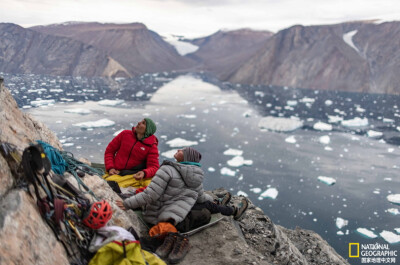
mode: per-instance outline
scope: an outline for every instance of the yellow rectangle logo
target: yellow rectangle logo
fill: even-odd
[[[349,257],[352,258],[359,258],[359,243],[349,243]],[[355,253],[352,253],[352,246],[356,246],[357,248],[356,253],[355,255],[351,255]]]

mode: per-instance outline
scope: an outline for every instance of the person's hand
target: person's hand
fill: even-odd
[[[116,202],[117,206],[123,210],[127,211],[125,210],[127,210],[123,204],[123,201],[119,200],[116,200]]]
[[[117,175],[121,172],[117,170],[113,168],[109,170],[109,175]]]
[[[135,173],[133,177],[137,180],[139,180],[143,179],[145,174],[144,173],[143,171],[140,171],[136,173],[136,175]]]

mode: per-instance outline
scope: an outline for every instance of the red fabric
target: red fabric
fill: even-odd
[[[130,169],[141,164],[146,164],[146,169],[142,170],[145,172],[145,178],[152,178],[155,174],[159,167],[158,140],[156,136],[152,135],[146,138],[142,141],[138,140],[135,133],[135,129],[133,126],[132,130],[124,130],[113,139],[108,145],[105,151],[104,159],[106,170],[108,171],[113,168],[117,170]]]
[[[147,187],[146,185],[145,187],[143,187],[136,189],[136,194],[137,194],[144,191]]]

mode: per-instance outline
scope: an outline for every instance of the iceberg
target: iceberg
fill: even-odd
[[[398,235],[394,233],[389,231],[383,230],[380,234],[381,237],[386,241],[391,244],[394,244],[400,242],[400,235]]]
[[[125,101],[123,100],[109,100],[105,99],[107,100],[103,100],[96,102],[100,105],[105,106],[114,106],[122,104]]]
[[[260,195],[258,198],[258,200],[262,200],[263,198],[267,198],[276,199],[276,198],[278,195],[278,190],[275,188],[270,188],[268,189],[261,194]]]
[[[329,118],[328,122],[331,123],[337,123],[342,121],[343,119],[343,117],[338,116],[328,115],[328,120]]]
[[[358,127],[367,126],[368,124],[368,119],[366,118],[362,118],[356,117],[356,118],[348,120],[345,120],[341,121],[341,123],[343,126],[350,127]]]
[[[327,135],[319,137],[319,141],[321,144],[325,144],[326,145],[330,143],[330,137]]]
[[[257,194],[261,192],[262,191],[261,188],[255,187],[257,188],[252,188],[249,190]]]
[[[332,129],[332,125],[330,124],[325,123],[321,122],[318,122],[313,125],[314,130],[327,131],[331,131]]]
[[[83,115],[90,114],[91,112],[90,110],[81,108],[77,108],[73,109],[65,109],[64,112],[67,113],[81,114]]]
[[[80,122],[82,123],[73,124],[73,126],[75,126],[88,129],[88,128],[92,128],[109,127],[115,125],[115,122],[108,119],[101,119],[97,121]]]
[[[378,237],[375,233],[365,228],[357,228],[356,231],[361,234],[365,236],[370,238],[374,238]]]
[[[383,134],[384,133],[372,130],[368,130],[367,132],[367,136],[371,138],[374,138],[381,137]]]
[[[41,100],[31,101],[30,104],[34,107],[44,106],[54,104],[55,102],[55,100],[51,99],[49,100]]]
[[[268,116],[263,118],[259,121],[258,126],[263,129],[266,129],[274,131],[282,132],[286,132],[293,131],[303,126],[303,122],[300,120],[292,118],[284,118],[278,117]]]
[[[397,204],[399,204],[400,206],[400,194],[391,194],[387,196],[387,200],[392,203]]]
[[[348,225],[348,220],[342,219],[344,218],[337,217],[336,220],[336,226],[340,229]]]
[[[333,103],[333,101],[331,100],[327,100],[324,102],[326,106],[331,106]]]
[[[166,142],[170,147],[187,147],[191,146],[196,145],[199,143],[196,141],[191,141],[180,138],[176,138]]]
[[[215,168],[211,167],[209,167],[208,170],[210,172],[215,172]]]
[[[242,150],[234,149],[230,148],[223,152],[224,155],[231,156],[240,156],[244,153],[243,152]]]
[[[221,175],[233,177],[236,175],[236,172],[228,168],[224,167],[222,169],[221,167],[220,173]]]
[[[387,211],[388,212],[394,215],[400,215],[400,211],[396,208],[391,208],[387,209]]]
[[[252,160],[243,160],[245,159],[241,156],[236,156],[232,158],[233,159],[227,161],[227,164],[232,167],[240,167],[244,165],[249,166],[250,166],[254,163],[253,162]]]
[[[162,152],[161,155],[167,158],[172,159],[174,158],[174,154],[176,153],[178,149],[174,149],[164,152]]]
[[[328,185],[334,185],[336,182],[336,180],[330,177],[322,176],[318,176],[318,180]]]
[[[296,140],[294,136],[290,136],[286,138],[285,141],[285,142],[292,143],[292,144],[296,143]]]

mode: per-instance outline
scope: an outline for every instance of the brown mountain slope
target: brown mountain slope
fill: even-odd
[[[268,31],[256,31],[248,29],[239,29],[241,30],[229,31],[219,31],[209,36],[188,41],[200,47],[195,53],[186,56],[193,59],[201,64],[203,69],[213,72],[221,79],[226,79],[228,73],[236,70],[240,65],[242,63],[247,60],[262,47],[266,40],[274,34]]]
[[[251,84],[268,84],[316,89],[356,91],[387,93],[400,93],[399,79],[400,67],[399,53],[400,27],[398,22],[378,24],[364,22],[355,22],[324,26],[296,26],[280,31],[268,40],[262,49],[235,71],[231,72],[227,79],[232,82]],[[343,35],[352,31],[356,31],[352,39],[354,47],[344,40]]]
[[[157,34],[147,29],[147,27],[141,23],[123,24],[80,23],[65,23],[46,26],[38,26],[31,28],[36,31],[48,34],[71,38],[93,46],[103,51],[111,56],[127,69],[133,75],[151,72],[178,70],[191,67],[193,63],[190,59],[180,56],[172,46],[167,43]]]
[[[111,58],[96,48],[71,39],[52,36],[46,34],[42,34],[32,30],[23,28],[17,25],[8,23],[0,23],[0,71],[11,73],[26,73],[75,76],[79,75],[88,76],[129,76],[125,69]]]

